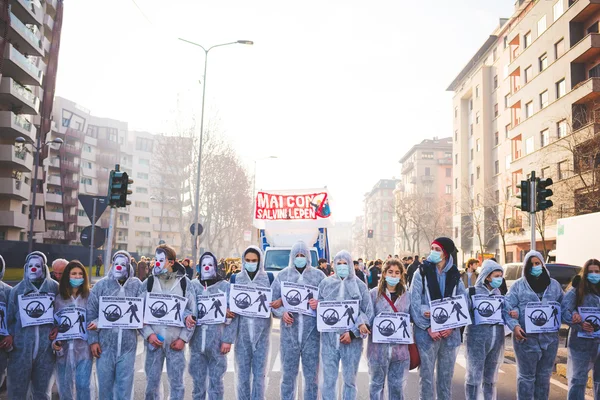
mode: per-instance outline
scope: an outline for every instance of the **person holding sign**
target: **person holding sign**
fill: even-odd
[[[12,350],[12,337],[9,336],[7,321],[7,307],[9,300],[10,292],[12,288],[9,285],[2,281],[5,271],[5,262],[2,256],[0,254],[0,386],[2,386],[6,378],[6,374],[8,361],[8,352]]]
[[[434,386],[437,393],[437,400],[450,400],[452,396],[452,381],[456,359],[461,340],[460,329],[456,328],[433,332],[431,325],[430,301],[441,300],[445,298],[466,295],[464,284],[460,279],[460,274],[456,266],[457,250],[453,241],[445,237],[441,237],[434,240],[431,244],[431,251],[428,257],[414,274],[411,285],[410,313],[414,322],[415,342],[419,351],[421,362],[419,372],[419,391],[421,399],[434,399]],[[434,382],[434,374],[437,363],[437,382]]]
[[[185,369],[185,355],[183,350],[185,345],[191,338],[194,332],[194,324],[192,315],[196,313],[196,303],[195,292],[191,285],[191,281],[186,276],[185,268],[180,264],[176,262],[176,251],[170,246],[163,244],[157,247],[155,253],[155,265],[150,276],[142,284],[139,296],[144,298],[147,303],[149,293],[155,294],[174,295],[185,298],[183,318],[188,326],[175,326],[166,323],[162,324],[144,325],[140,332],[148,344],[146,348],[145,371],[147,378],[147,383],[145,396],[146,400],[159,399],[161,395],[160,387],[163,367],[166,359],[167,372],[171,393],[171,400],[184,399],[185,387],[183,383],[183,373]],[[168,316],[174,314],[170,311],[164,310]]]
[[[51,379],[54,372],[55,359],[51,346],[50,332],[52,328],[53,314],[53,303],[58,291],[58,283],[51,279],[46,257],[42,252],[34,251],[26,257],[24,269],[24,278],[11,291],[8,304],[8,323],[9,335],[3,341],[5,348],[13,347],[9,360],[7,371],[8,375],[7,386],[9,399],[26,399],[30,385],[34,399],[51,400]],[[37,299],[29,301],[32,297]]]
[[[59,294],[56,298],[55,305],[55,319],[58,325],[53,328],[52,336],[58,335],[57,340],[53,341],[52,347],[57,355],[57,383],[60,399],[74,399],[83,400],[91,398],[90,391],[90,380],[93,362],[87,340],[86,329],[81,334],[82,338],[66,339],[60,339],[61,333],[65,333],[73,329],[80,332],[80,318],[85,316],[81,313],[70,312],[68,316],[61,317],[61,313],[74,308],[86,310],[89,293],[89,285],[85,267],[79,261],[75,260],[68,263],[59,283]],[[98,327],[95,323],[91,323],[87,326],[83,325],[88,330],[94,330]]]
[[[320,335],[316,327],[316,317],[298,312],[290,312],[283,306],[282,295],[282,282],[312,285],[316,288],[326,277],[323,272],[311,266],[310,259],[310,250],[303,241],[295,243],[291,250],[288,267],[282,270],[275,279],[272,285],[273,299],[272,307],[274,316],[282,319],[280,348],[282,364],[281,399],[291,400],[296,398],[296,384],[300,361],[302,357],[304,380],[304,400],[316,400],[318,396],[318,382]],[[310,298],[313,292],[309,292],[301,300],[307,300],[307,307],[315,311],[319,302],[316,298]]]
[[[265,384],[266,372],[270,343],[271,318],[261,318],[236,315],[231,326],[235,333],[235,345],[234,350],[235,370],[237,378],[236,389],[238,399],[265,399]],[[264,259],[262,251],[257,246],[249,246],[244,252],[242,257],[243,263],[243,270],[239,273],[232,275],[230,283],[251,286],[258,289],[271,287],[271,275],[264,270]],[[250,384],[252,380],[252,388]]]
[[[596,259],[590,259],[585,264],[579,275],[573,278],[570,290],[566,293],[561,304],[562,314],[562,320],[571,327],[568,340],[568,366],[567,375],[569,387],[568,400],[584,398],[590,369],[594,368],[594,399],[600,399],[600,381],[598,381],[598,373],[600,373],[600,360],[598,356],[600,341],[600,335],[595,334],[600,328],[597,322],[600,315],[600,261]],[[591,318],[583,319],[580,313],[581,308],[589,308],[596,314]],[[584,337],[585,333],[589,334],[589,337]]]
[[[517,399],[547,399],[549,395],[550,381],[559,344],[558,325],[554,331],[539,333],[526,332],[522,327],[526,327],[526,318],[532,318],[526,312],[528,303],[536,303],[561,302],[563,298],[563,292],[560,284],[550,276],[543,261],[543,257],[538,251],[531,251],[526,254],[523,264],[523,276],[514,282],[510,288],[504,302],[503,313],[507,325],[513,333],[513,342],[518,369],[517,388]]]
[[[478,400],[483,393],[483,400],[496,400],[496,386],[498,371],[504,355],[504,321],[492,324],[487,322],[466,326],[466,356],[467,364],[465,382],[465,395],[467,400]],[[503,280],[503,267],[490,259],[483,262],[481,271],[473,288],[469,288],[469,296],[472,320],[476,322],[475,313],[474,296],[483,295],[486,300],[491,296],[497,296],[507,294],[501,291]],[[501,303],[495,308],[496,301],[483,301],[478,305],[484,304],[485,315],[490,314],[490,317],[497,313],[501,316]],[[491,308],[486,305],[492,304]]]
[[[375,400],[384,400],[384,389],[387,379],[388,393],[387,399],[404,400],[404,388],[405,388],[409,370],[410,358],[407,344],[374,343],[371,335],[368,345],[367,355],[371,380],[370,385],[370,399]],[[410,308],[410,296],[406,288],[404,277],[405,271],[399,259],[390,259],[385,262],[383,269],[382,278],[379,282],[379,287],[371,289],[370,294],[374,309],[374,316],[384,313],[408,313]],[[410,326],[399,326],[398,329],[410,329]],[[371,321],[371,325],[375,330],[374,317]]]
[[[119,399],[124,400],[129,400],[132,395],[137,342],[137,329],[118,327],[102,328],[100,325],[98,330],[88,330],[88,342],[93,356],[97,359],[96,364],[98,378],[99,400],[105,400]],[[111,266],[106,277],[97,282],[91,290],[87,305],[87,320],[97,325],[100,314],[107,311],[100,308],[104,298],[113,297],[133,299],[137,296],[141,286],[141,281],[135,277],[130,254],[123,249],[113,254]],[[130,323],[135,321],[134,317],[142,319],[143,309],[136,310],[133,303],[127,310],[122,310],[130,317],[124,316]]]
[[[208,391],[210,399],[224,398],[224,376],[227,370],[227,354],[230,350],[235,337],[235,333],[231,325],[231,320],[227,321],[224,317],[222,323],[202,324],[196,329],[190,343],[190,349],[191,355],[189,363],[189,372],[193,380],[193,400],[204,400]],[[219,272],[216,258],[211,252],[205,252],[200,258],[199,264],[201,268],[197,278],[191,282],[197,296],[204,296],[222,293],[228,298],[229,284]],[[214,312],[216,318],[223,315],[218,312],[221,308],[226,309],[226,314],[232,316],[226,304],[220,304],[220,300],[216,299],[212,303],[212,308],[206,307],[205,313]]]
[[[335,274],[322,280],[319,286],[319,301],[330,301],[357,300],[359,304],[359,312],[353,316],[355,322],[350,329],[340,332],[321,332],[321,356],[322,364],[321,369],[323,376],[322,395],[324,399],[337,399],[337,382],[340,360],[342,365],[343,393],[343,398],[347,400],[357,399],[356,377],[363,348],[363,340],[370,332],[368,325],[373,317],[373,307],[367,286],[356,277],[353,266],[353,260],[349,252],[342,250],[334,258],[334,266]]]

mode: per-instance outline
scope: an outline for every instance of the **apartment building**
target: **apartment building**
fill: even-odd
[[[519,183],[535,170],[536,176],[554,179],[554,207],[544,213],[538,213],[538,231],[544,233],[544,242],[539,233],[536,248],[547,251],[556,247],[556,218],[600,210],[598,172],[600,146],[595,135],[599,132],[600,110],[598,103],[600,92],[600,4],[593,0],[558,0],[554,1],[517,1],[514,16],[502,22],[448,89],[454,92],[454,118],[455,196],[454,223],[456,244],[469,256],[482,252],[500,255],[505,262],[521,261],[529,246],[530,230],[528,216],[514,208]]]
[[[401,179],[396,185],[394,192],[394,206],[393,215],[396,233],[395,238],[395,254],[420,254],[428,251],[431,241],[439,236],[447,236],[451,234],[452,226],[451,212],[452,202],[452,137],[439,139],[435,137],[431,139],[427,139],[413,146],[399,161],[401,165]]]
[[[0,150],[0,240],[26,240],[29,229],[29,211],[32,190],[37,190],[37,195],[33,231],[38,233],[46,231],[43,212],[45,201],[41,183],[36,189],[32,189],[32,179],[34,167],[34,151],[31,144],[15,144],[15,140],[20,137],[31,143],[45,142],[50,125],[62,21],[63,0],[48,0],[43,2],[26,0],[11,0],[0,3],[0,24],[3,34],[0,40],[0,51],[2,58],[0,65]],[[46,158],[48,150],[45,145],[39,158]],[[43,172],[40,167],[38,184],[43,181]]]
[[[399,180],[394,179],[380,179],[374,186],[371,191],[365,194],[364,203],[364,214],[365,232],[369,230],[373,230],[373,238],[367,239],[367,243],[365,251],[365,257],[372,259],[377,257],[383,259],[394,252],[394,222],[393,218],[394,212],[394,201],[393,192]]]

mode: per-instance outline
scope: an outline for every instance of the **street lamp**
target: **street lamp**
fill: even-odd
[[[182,38],[178,39],[182,41],[200,48],[204,51],[205,59],[203,77],[202,106],[201,113],[200,139],[199,148],[199,156],[197,168],[197,178],[195,196],[195,212],[194,223],[195,227],[194,231],[193,250],[193,265],[196,265],[198,248],[198,240],[199,230],[197,226],[199,217],[199,198],[200,184],[201,166],[203,137],[203,127],[205,104],[205,94],[207,69],[208,53],[213,49],[219,47],[236,44],[253,45],[255,42],[248,40],[239,40],[232,42],[214,45],[207,49],[203,46],[197,43],[189,41]]]
[[[40,156],[40,153],[44,146],[48,146],[51,144],[56,144],[61,145],[65,142],[60,138],[56,138],[49,142],[41,143],[41,133],[37,137],[37,144],[30,143],[35,151],[34,164],[34,177],[32,183],[33,191],[32,200],[30,206],[30,216],[28,238],[28,251],[30,254],[33,250],[33,235],[35,211],[38,180],[38,172]],[[15,139],[15,143],[26,144],[27,140],[20,136]]]
[[[164,192],[160,192],[160,197],[152,196],[149,198],[153,201],[157,201],[160,202],[161,206],[160,224],[159,227],[159,244],[160,246],[162,240],[163,226],[163,220],[164,204],[167,203],[171,203],[175,201],[175,197],[171,196],[164,196]]]

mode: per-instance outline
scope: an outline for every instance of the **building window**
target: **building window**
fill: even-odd
[[[494,116],[496,119],[499,115],[498,104],[497,102],[494,106]]]
[[[144,159],[140,158],[138,161],[139,164],[141,165],[145,165],[149,166],[150,164],[150,160],[148,159]]]
[[[500,173],[499,168],[499,160],[497,160],[494,162],[494,166],[495,174],[499,174]]]
[[[508,123],[505,127],[505,138],[508,138],[509,137],[509,133],[511,125],[509,124]]]
[[[149,217],[135,216],[135,222],[140,223],[150,223],[150,219]]]
[[[149,232],[139,231],[135,231],[135,235],[136,237],[149,238],[151,237],[151,233]]]
[[[495,90],[498,86],[498,75],[495,75],[493,79],[493,86]]]
[[[567,162],[566,160],[558,163],[558,179],[561,180],[567,178]]]
[[[469,110],[471,110],[472,112],[473,108],[473,99],[471,99],[473,98],[469,99]]]
[[[503,39],[503,47],[505,50],[508,46],[508,36],[504,36]]]
[[[148,173],[146,173],[138,172],[137,174],[137,178],[140,179],[149,179],[149,177]]]
[[[494,134],[494,144],[496,147],[499,143],[499,132],[496,131]]]
[[[541,72],[547,68],[548,64],[548,58],[546,53],[543,54],[543,55],[539,57],[539,71]]]
[[[548,145],[549,143],[549,129],[545,129],[540,133],[541,139],[541,147],[544,147]]]
[[[89,153],[93,152],[92,151],[92,147],[88,144],[84,144],[83,147],[83,151]]]
[[[554,21],[555,21],[562,15],[564,11],[563,4],[563,0],[559,0],[554,4],[553,9],[553,13]]]
[[[477,201],[477,206],[480,206],[481,204],[481,195],[478,193],[476,197]]]
[[[492,56],[493,61],[496,61],[497,57],[497,47],[496,47],[493,49]]]
[[[451,185],[446,185],[445,188],[445,194],[451,194]]]
[[[548,92],[546,89],[544,92],[540,93],[539,97],[540,99],[540,109],[542,109],[548,106]]]
[[[531,30],[524,35],[524,48],[528,48],[531,43]]]
[[[533,137],[530,137],[526,140],[525,145],[526,143],[526,155],[531,154],[534,150],[534,139]]]
[[[541,169],[541,178],[544,179],[550,177],[550,167],[546,167]]]
[[[458,189],[458,178],[455,178],[455,189]]]
[[[149,204],[148,202],[136,201],[135,200],[134,205],[135,207],[140,208],[149,208]]]
[[[480,179],[480,169],[479,165],[476,169],[476,178],[479,179]]]
[[[556,59],[560,58],[564,53],[565,51],[564,43],[564,39],[561,39],[557,42],[556,42],[554,46],[555,54]]]
[[[476,114],[476,124],[479,124],[480,120],[480,114],[479,110]]]
[[[508,108],[510,94],[508,94],[504,96],[504,105],[505,109]]]
[[[600,77],[600,64],[599,64],[589,70],[588,75],[589,78]]]
[[[562,79],[556,83],[556,87],[557,99],[565,95],[566,93],[566,85],[564,77],[563,79]]]
[[[546,15],[544,15],[539,21],[538,19],[537,28],[537,35],[538,37],[542,35],[543,31],[544,33],[547,27],[546,19]]]
[[[452,177],[452,169],[450,168],[446,168],[445,171],[445,176],[448,177]]]
[[[434,153],[432,152],[422,152],[422,154],[421,158],[424,159],[433,159],[434,157]]]
[[[458,238],[458,227],[456,227],[454,228],[455,238]]]
[[[566,120],[562,120],[558,122],[557,123],[557,136],[559,139],[565,137],[567,133],[567,124]]]
[[[474,184],[474,174],[470,174],[470,185],[473,186]]]
[[[425,176],[429,176],[431,175],[431,171],[430,167],[426,167],[425,170]]]
[[[455,130],[455,134],[454,135],[455,141],[458,141],[458,130]]]
[[[596,21],[587,29],[587,33],[590,34],[595,33],[599,33],[599,23],[600,22]]]
[[[476,96],[476,98],[479,98],[479,85],[477,85],[475,90]]]
[[[454,113],[454,117],[457,118],[458,116],[458,107],[455,107]]]
[[[525,69],[524,74],[525,83],[526,83],[530,82],[533,77],[532,72],[533,72],[532,67],[533,66],[530,66]]]
[[[476,142],[476,151],[479,152],[480,150],[480,139],[477,139]]]
[[[505,168],[506,170],[510,170],[511,162],[511,155],[509,154],[510,155],[506,155],[505,160]]]
[[[80,179],[80,183],[83,184],[88,185],[92,185],[92,179],[90,178],[85,177],[81,177]]]
[[[525,118],[529,118],[532,114],[533,116],[533,102],[531,101],[527,103],[525,107]]]
[[[83,168],[88,169],[92,169],[92,163],[88,161],[84,161],[82,162]]]
[[[79,209],[78,210],[78,216],[83,217],[87,216],[86,215],[85,210]]]
[[[455,154],[455,165],[458,165],[458,154]]]
[[[472,161],[474,158],[474,149],[471,148],[470,151],[470,160]]]
[[[145,138],[137,137],[136,140],[136,150],[150,152],[152,152],[152,147],[153,141],[149,139]]]
[[[142,187],[136,186],[136,193],[145,194],[149,193],[148,192],[148,189],[144,187]]]

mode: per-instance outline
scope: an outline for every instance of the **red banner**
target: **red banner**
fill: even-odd
[[[256,199],[255,219],[260,220],[316,220],[319,218],[328,218],[330,215],[330,211],[328,199],[328,194],[325,192],[306,194],[290,195],[274,194],[262,192],[258,192]]]

